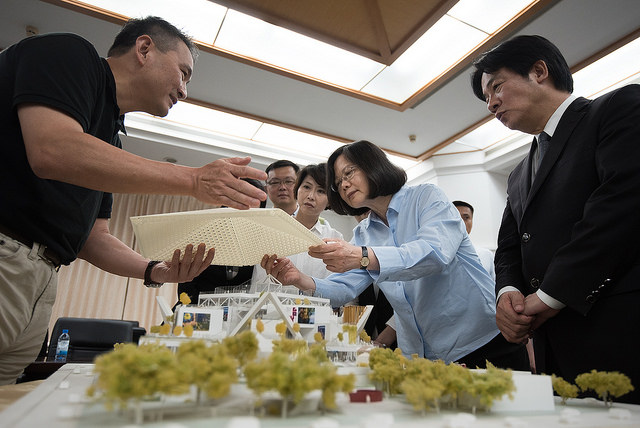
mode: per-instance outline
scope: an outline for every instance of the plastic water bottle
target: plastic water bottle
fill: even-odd
[[[68,350],[70,342],[70,336],[67,329],[63,329],[61,334],[58,339],[55,358],[55,362],[66,362]]]

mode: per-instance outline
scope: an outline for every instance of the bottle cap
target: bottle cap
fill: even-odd
[[[63,329],[62,331],[63,335],[64,333],[68,333],[68,329]]]

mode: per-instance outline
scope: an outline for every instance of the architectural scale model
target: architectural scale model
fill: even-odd
[[[309,343],[316,343],[316,333],[320,334],[326,345],[330,358],[335,362],[355,362],[357,350],[365,344],[359,337],[373,308],[371,305],[363,307],[352,307],[345,311],[345,316],[336,315],[328,299],[287,292],[277,280],[269,275],[264,283],[257,284],[258,293],[246,293],[246,287],[225,288],[211,294],[200,294],[198,305],[179,305],[174,314],[160,296],[158,300],[165,323],[172,324],[171,332],[177,326],[193,325],[193,338],[169,336],[148,335],[143,341],[160,341],[171,347],[177,347],[183,340],[208,339],[214,341],[220,340],[246,330],[251,330],[258,336],[260,353],[264,355],[271,352],[272,341],[280,337],[276,329],[277,324],[284,323],[290,338],[303,339]],[[259,319],[263,326],[262,332],[257,332],[256,323]]]

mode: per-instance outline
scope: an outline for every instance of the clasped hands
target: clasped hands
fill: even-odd
[[[500,296],[496,309],[496,323],[503,335],[509,342],[516,343],[526,343],[535,329],[557,314],[559,310],[553,309],[540,300],[537,294],[533,293],[525,297],[518,291],[509,291]]]

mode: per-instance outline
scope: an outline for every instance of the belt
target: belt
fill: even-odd
[[[14,232],[8,229],[0,224],[0,233],[1,233],[21,243],[30,248],[34,247],[33,246],[34,242],[21,236],[21,235]],[[60,267],[61,263],[59,255],[54,251],[47,247],[43,246],[44,250],[41,254],[41,256],[53,264],[56,268]]]

